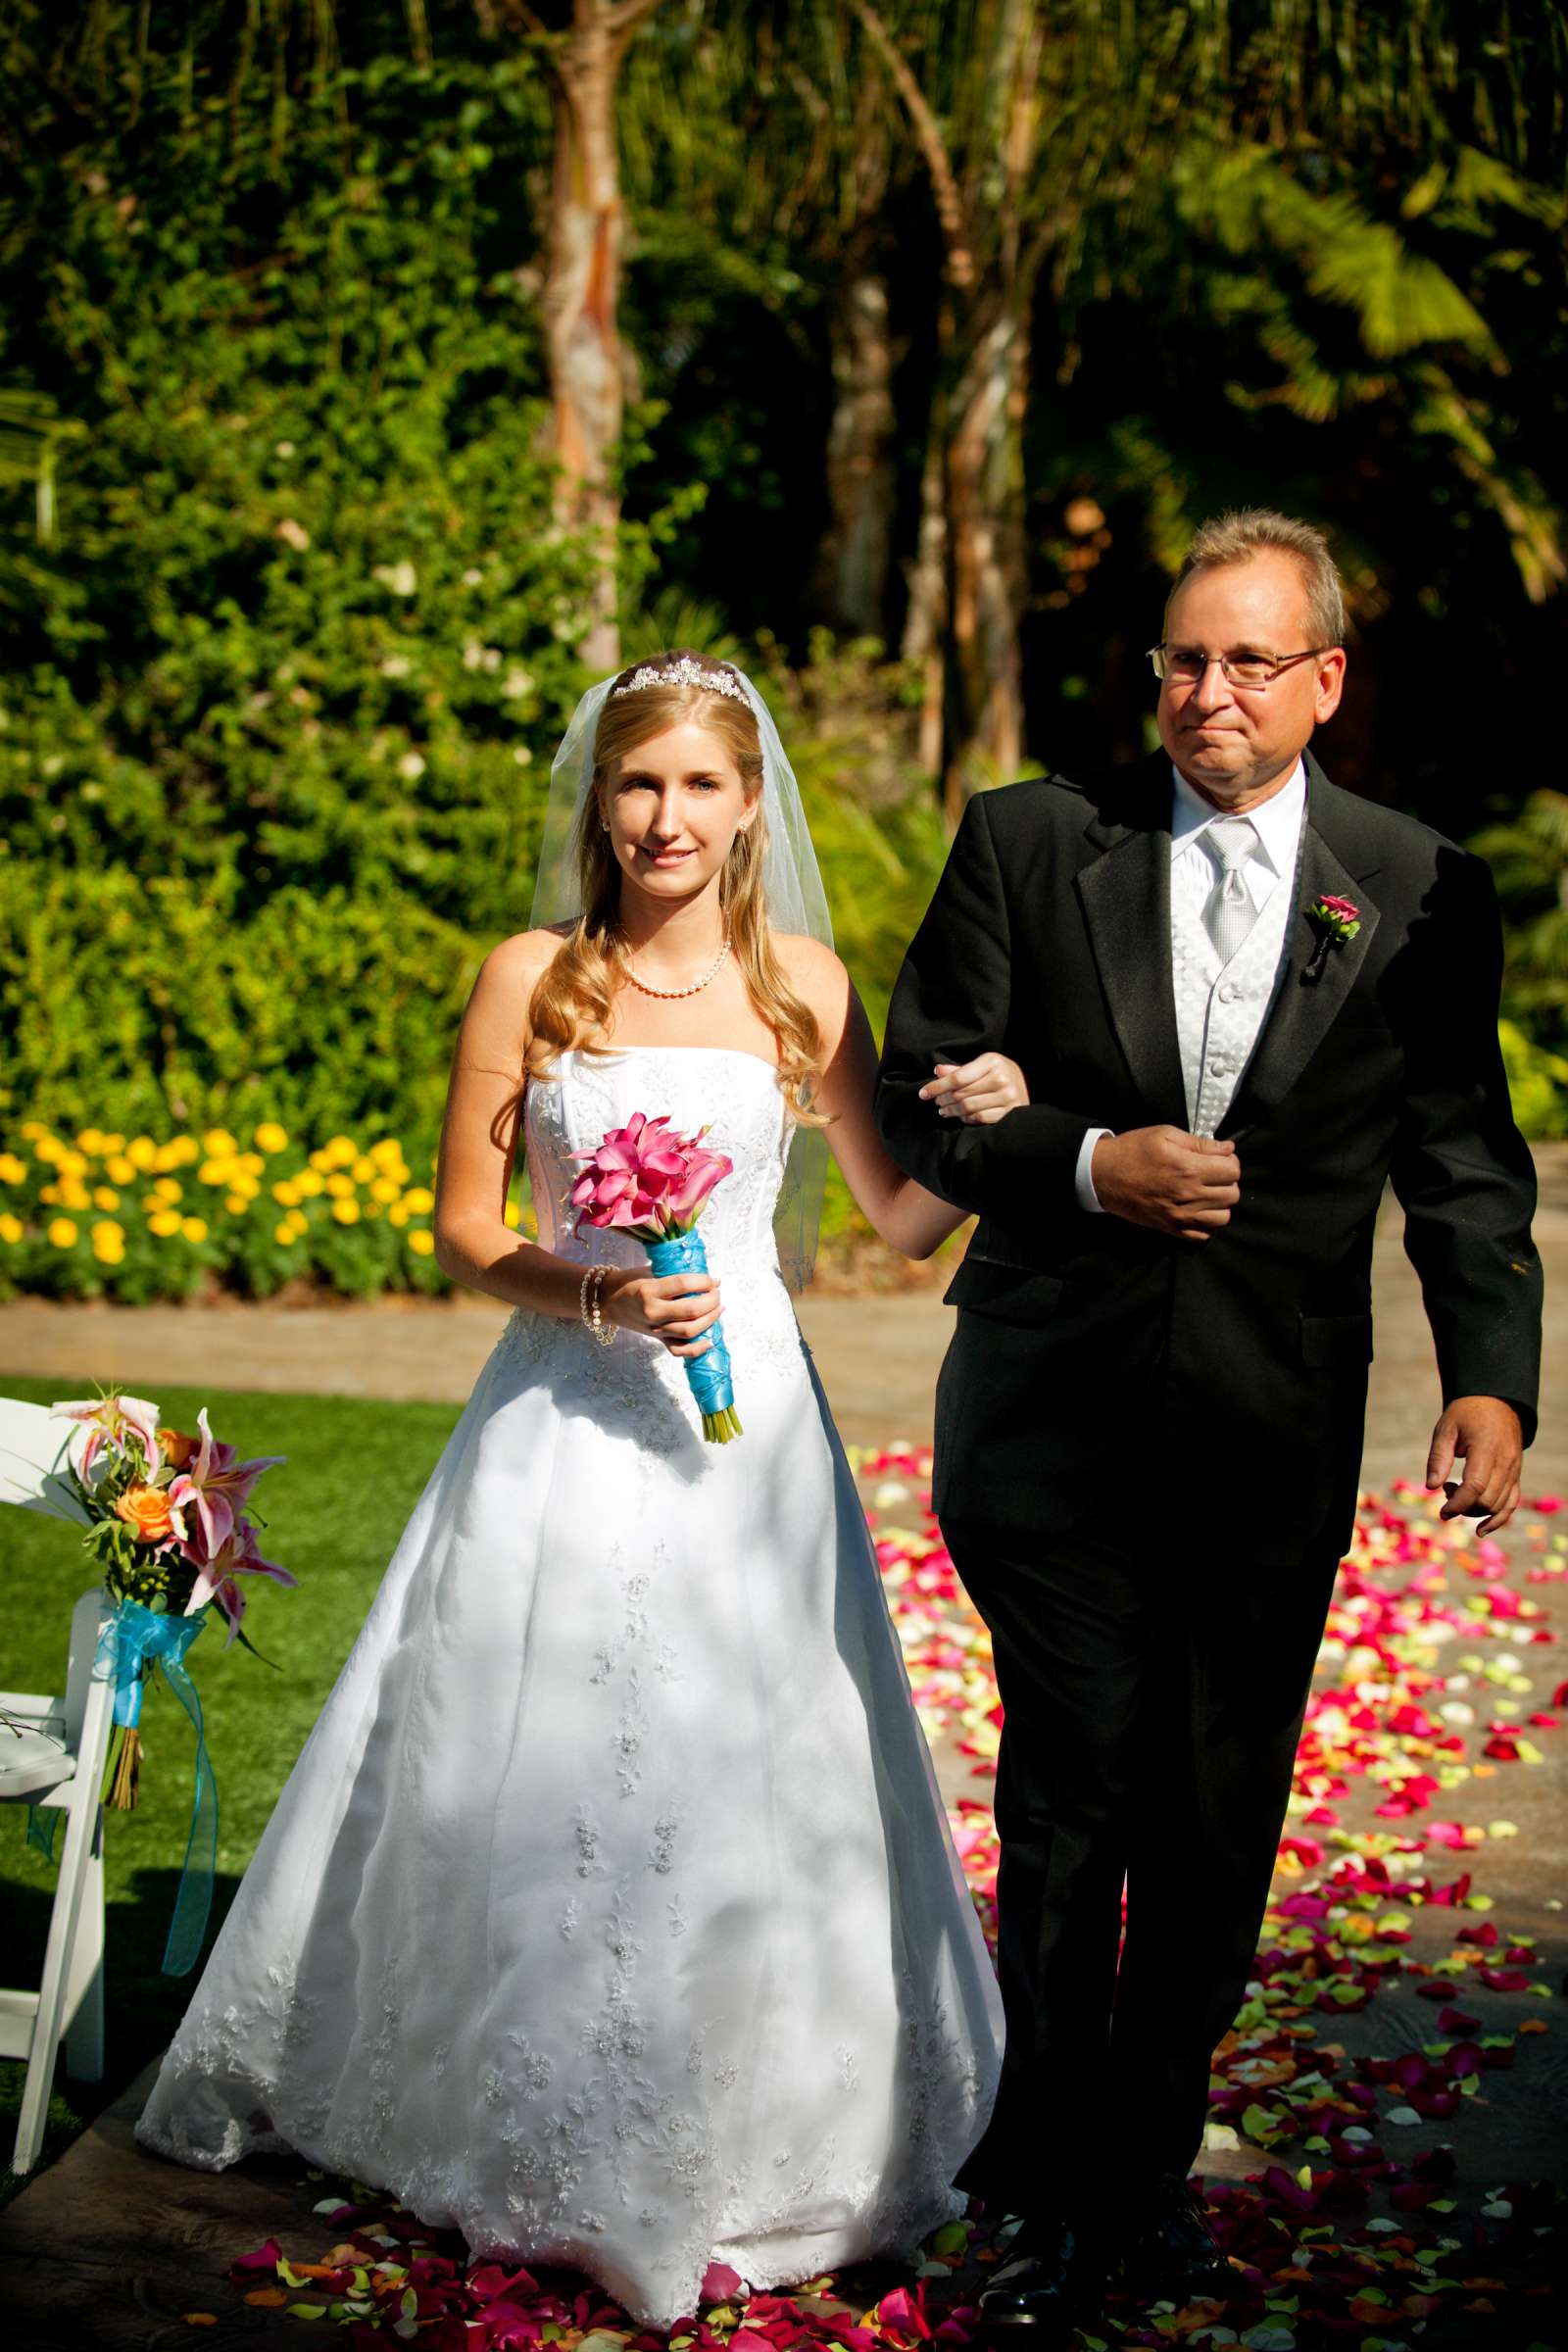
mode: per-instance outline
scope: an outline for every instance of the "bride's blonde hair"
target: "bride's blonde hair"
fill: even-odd
[[[616,762],[637,747],[680,723],[694,723],[720,739],[740,773],[749,805],[758,801],[762,789],[763,761],[756,717],[745,697],[688,682],[651,685],[623,694],[637,667],[664,668],[682,662],[736,677],[729,665],[682,649],[670,649],[619,673],[599,714],[591,788],[582,797],[572,848],[582,911],[536,986],[529,1009],[528,1077],[551,1078],[557,1056],[569,1048],[595,1056],[615,1051],[606,1040],[616,990],[625,984],[626,955],[619,929],[621,870],[603,821],[605,777]],[[823,1063],[822,1038],[815,1015],[790,986],[772,946],[762,878],[766,840],[766,810],[759,806],[750,825],[738,831],[719,876],[719,900],[730,950],[754,1006],[778,1043],[779,1084],[794,1116],[805,1123],[818,1124],[808,1100]]]

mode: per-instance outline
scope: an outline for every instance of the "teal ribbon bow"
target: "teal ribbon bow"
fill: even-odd
[[[196,1737],[195,1779],[190,1829],[162,1966],[163,1974],[188,1975],[199,1958],[210,1913],[218,1844],[219,1799],[207,1746],[199,1694],[183,1660],[206,1623],[206,1609],[188,1618],[157,1613],[124,1598],[101,1632],[93,1670],[94,1680],[114,1680],[113,1720],[117,1726],[134,1728],[140,1723],[144,1686],[158,1665],[190,1720]],[[46,1828],[35,1807],[29,1818],[28,1838],[47,1858],[52,1854],[58,1809],[48,1811]]]

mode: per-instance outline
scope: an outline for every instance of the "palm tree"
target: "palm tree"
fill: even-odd
[[[943,773],[945,801],[955,816],[977,780],[977,764],[1003,774],[1017,769],[1023,751],[1019,628],[1027,584],[1020,429],[1027,398],[1033,287],[1058,226],[1037,198],[1045,25],[1032,0],[984,0],[963,14],[964,67],[938,52],[951,102],[946,125],[883,12],[869,0],[851,0],[851,8],[898,99],[929,178],[943,239],[944,278],[938,309],[939,378],[934,397],[906,652],[926,667],[923,750]]]
[[[475,0],[476,14],[487,35],[499,33],[501,21],[529,39],[550,76],[555,118],[555,150],[541,312],[555,416],[555,452],[559,466],[558,520],[565,531],[584,533],[599,555],[592,616],[580,652],[589,668],[613,670],[619,663],[616,564],[620,499],[616,466],[623,421],[627,361],[621,343],[618,313],[625,232],[616,115],[617,85],[628,46],[661,0],[570,0],[570,24],[552,27],[529,0]]]
[[[883,637],[889,624],[899,478],[893,371],[899,355],[889,281],[890,215],[908,176],[879,78],[857,70],[835,0],[710,0],[671,19],[668,36],[640,44],[627,69],[620,115],[625,182],[637,227],[637,251],[660,265],[673,265],[689,289],[705,283],[761,305],[816,362],[818,337],[826,347],[830,411],[823,451],[827,520],[815,566],[814,609],[830,626],[858,637]]]
[[[1555,245],[1568,221],[1568,197],[1510,172],[1498,159],[1463,145],[1405,188],[1400,205],[1373,211],[1353,182],[1311,186],[1277,150],[1258,141],[1191,142],[1174,161],[1163,241],[1177,263],[1168,237],[1200,236],[1236,320],[1252,324],[1262,366],[1252,389],[1230,394],[1243,407],[1280,406],[1310,422],[1326,422],[1353,409],[1379,404],[1399,414],[1406,438],[1440,452],[1503,526],[1525,594],[1538,604],[1568,582],[1568,523],[1533,466],[1499,445],[1492,416],[1495,385],[1511,368],[1504,340],[1486,315],[1488,270],[1501,260],[1506,279],[1519,274],[1521,241]]]

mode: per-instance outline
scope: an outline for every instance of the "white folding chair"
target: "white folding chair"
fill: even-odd
[[[97,1588],[82,1594],[73,1612],[66,1689],[63,1696],[0,1691],[0,1800],[64,1811],[67,1823],[39,1990],[0,1989],[0,2056],[25,2059],[27,2068],[13,2164],[18,2175],[31,2170],[42,2142],[58,2047],[66,2039],[68,2072],[81,2082],[98,2082],[104,2073],[103,1970],[105,1940],[102,1787],[112,1730],[113,1683],[92,1677],[100,1635],[112,1611],[106,1593]]]

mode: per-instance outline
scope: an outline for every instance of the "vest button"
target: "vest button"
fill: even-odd
[[[1228,1004],[1236,1001],[1243,994],[1240,988],[1234,981],[1225,981],[1219,987],[1217,992],[1219,1001]]]

